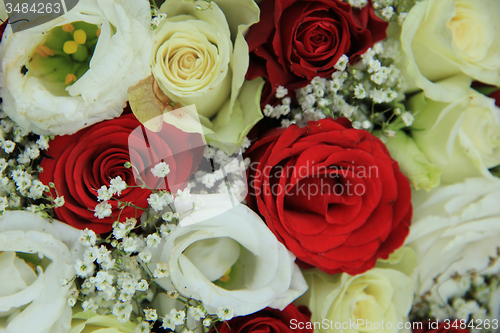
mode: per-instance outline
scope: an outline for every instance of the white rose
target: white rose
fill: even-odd
[[[451,102],[439,102],[425,97],[424,93],[420,93],[409,99],[408,106],[415,114],[415,120],[410,128],[413,139],[428,160],[442,171],[441,182],[445,184],[460,182],[469,177],[493,177],[488,169],[492,168],[500,164],[500,108],[495,105],[495,100],[487,97],[470,88],[471,80],[464,76],[458,76],[440,82],[435,85],[459,92],[460,97]]]
[[[167,290],[172,289],[172,284],[183,295],[201,300],[205,309],[215,314],[220,308],[228,307],[234,311],[234,316],[246,315],[260,310],[268,306],[282,309],[306,291],[307,285],[298,267],[294,264],[295,256],[280,243],[260,218],[245,205],[238,204],[228,211],[222,195],[202,195],[205,206],[182,219],[178,227],[169,234],[166,243],[154,255],[149,267],[154,272],[157,262],[168,263],[170,277],[155,280],[159,285]]]
[[[0,48],[3,55],[0,96],[3,100],[3,110],[22,127],[38,134],[71,134],[82,128],[106,119],[111,119],[120,115],[127,100],[127,89],[149,75],[150,55],[152,40],[150,29],[150,6],[147,0],[81,0],[74,8],[64,15],[39,26],[12,34],[12,28],[7,26]],[[76,49],[62,47],[68,40]],[[84,31],[77,36],[75,31]],[[80,29],[83,23],[86,29]]]
[[[70,328],[72,312],[67,302],[71,285],[62,286],[64,278],[70,281],[75,277],[74,262],[78,247],[69,250],[66,244],[76,244],[80,231],[58,221],[48,222],[38,215],[23,211],[17,212],[5,212],[0,221],[0,333],[18,333],[22,332],[39,333],[67,333]]]
[[[394,269],[376,268],[359,275],[352,276],[345,273],[332,275],[327,274],[317,269],[309,270],[303,272],[310,289],[298,300],[299,304],[307,305],[312,313],[311,322],[327,322],[332,324],[327,327],[322,326],[316,331],[321,332],[342,332],[347,333],[370,332],[402,332],[406,330],[398,330],[397,326],[398,322],[407,322],[413,299],[413,285],[411,279],[400,271]],[[356,323],[355,328],[349,323]]]
[[[500,85],[500,22],[497,18],[500,14],[500,2],[496,0],[424,0],[414,6],[407,16],[402,27],[401,44],[405,57],[406,70],[417,86],[423,90],[429,98],[451,102],[455,99],[461,97],[458,93],[441,86],[436,86],[433,82],[458,74],[463,73],[477,80],[494,85]]]
[[[440,187],[428,193],[421,191],[415,192],[413,197],[414,217],[410,232],[406,244],[416,252],[418,260],[418,267],[414,274],[417,284],[416,291],[419,296],[429,291],[436,299],[447,300],[458,292],[452,278],[455,274],[466,275],[474,271],[486,274],[500,272],[500,261],[490,268],[490,257],[494,258],[498,256],[498,250],[500,246],[500,185],[500,179],[471,178],[462,183]]]

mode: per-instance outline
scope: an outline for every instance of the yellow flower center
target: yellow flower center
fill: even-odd
[[[89,64],[95,48],[100,30],[98,26],[84,22],[75,22],[56,27],[47,33],[44,39],[34,50],[26,67],[28,70],[27,74],[39,78],[49,88],[65,94],[64,88],[68,85],[72,84],[78,80],[89,68]]]

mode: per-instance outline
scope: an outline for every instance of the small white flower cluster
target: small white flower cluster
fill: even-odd
[[[100,239],[93,231],[86,229],[82,231],[79,241],[86,249],[82,258],[75,261],[75,268],[76,276],[84,280],[78,287],[78,298],[84,311],[94,311],[99,314],[105,315],[112,314],[116,316],[121,323],[129,321],[134,308],[131,303],[139,304],[143,301],[151,298],[153,293],[149,291],[151,278],[142,268],[139,253],[150,252],[150,248],[157,247],[161,239],[157,234],[149,234],[145,240],[143,236],[138,236],[132,233],[137,221],[133,219],[127,219],[126,223],[115,223],[112,234],[113,240],[109,237],[105,240]]]
[[[49,191],[49,187],[39,181],[38,174],[42,169],[33,167],[41,157],[41,151],[49,149],[49,137],[35,135],[21,128],[0,110],[0,214],[9,209],[17,209],[21,207],[26,207],[33,212],[43,212],[48,209],[61,206],[65,203],[63,197],[52,198]],[[36,205],[31,203],[39,199],[44,199],[52,203],[50,204],[43,203]]]
[[[121,195],[121,192],[127,188],[126,182],[119,176],[118,176],[110,180],[110,187],[103,185],[97,191],[97,198],[99,202],[96,206],[94,210],[94,215],[100,219],[111,216],[112,212],[112,206],[108,202],[114,195],[119,196]]]
[[[473,273],[474,274],[462,276],[457,275],[452,279],[456,290],[455,294],[460,295],[451,299],[444,305],[439,297],[431,293],[426,294],[421,298],[417,299],[414,304],[414,310],[411,314],[411,321],[421,321],[431,318],[440,320],[451,319],[463,320],[467,322],[471,320],[484,322],[485,319],[493,320],[495,315],[490,309],[490,305],[491,297],[500,291],[500,275],[484,275]],[[482,332],[489,332],[490,330],[483,328]],[[479,333],[480,330],[472,330],[473,333]]]
[[[395,64],[399,59],[399,42],[390,38],[377,43],[364,54],[356,64],[350,66],[347,56],[342,56],[334,67],[338,70],[332,74],[331,79],[316,77],[305,87],[296,91],[298,101],[300,108],[292,108],[291,115],[282,120],[282,126],[286,127],[295,123],[304,127],[308,121],[315,121],[329,117],[345,117],[352,121],[354,128],[372,130],[377,126],[381,126],[385,130],[389,122],[401,118],[402,127],[409,126],[413,123],[413,115],[409,112],[401,113],[401,108],[405,108],[397,102],[404,99],[404,93],[407,87],[401,72]],[[395,111],[388,116],[383,114],[389,109]],[[400,110],[399,115],[395,113],[396,109]],[[280,109],[280,104],[273,109]]]
[[[160,24],[161,22],[167,18],[167,14],[166,13],[158,12],[160,11],[156,8],[152,8],[151,11],[151,18],[152,16],[151,23],[151,30],[155,30]]]
[[[204,194],[213,193],[227,193],[229,192],[238,198],[245,196],[247,190],[246,183],[246,170],[250,162],[249,158],[244,159],[239,155],[228,155],[223,150],[208,146],[205,147],[204,157],[213,169],[209,170],[198,170],[195,176],[195,180],[189,184],[192,191],[196,190],[196,193]],[[247,147],[250,146],[250,141],[247,139],[243,146]]]
[[[404,21],[408,12],[413,8],[413,6],[421,0],[372,0],[372,4],[376,14],[381,18],[386,21],[397,21],[401,26]],[[358,9],[362,9],[368,4],[368,0],[342,0],[345,2],[350,4],[353,8]]]
[[[281,117],[289,114],[291,110],[291,97],[286,97],[288,93],[287,89],[281,86],[277,88],[276,94],[276,98],[281,99],[281,103],[275,107],[268,104],[264,107],[263,111],[264,115],[268,117],[277,119]]]
[[[174,331],[179,326],[184,329],[182,332],[194,332],[187,327],[187,319],[190,318],[197,322],[202,321],[203,327],[205,332],[208,332],[209,328],[215,323],[221,321],[226,321],[232,319],[234,316],[234,310],[232,307],[226,306],[219,307],[216,314],[209,314],[198,301],[188,299],[184,299],[175,292],[170,292],[169,296],[185,304],[184,310],[171,309],[169,313],[162,318],[162,328]],[[197,305],[193,305],[192,303],[197,303]]]

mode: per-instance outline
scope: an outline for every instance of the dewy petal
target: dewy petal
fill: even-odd
[[[149,2],[142,0],[122,0],[119,5],[113,0],[81,0],[71,11],[64,15],[34,28],[14,34],[8,26],[0,44],[0,52],[3,56],[2,67],[2,74],[5,78],[5,87],[0,92],[4,101],[3,110],[22,127],[40,134],[71,134],[84,127],[103,120],[117,117],[122,111],[127,99],[127,89],[149,75],[150,71],[149,65],[151,41]],[[52,93],[35,77],[21,74],[19,69],[28,62],[29,56],[33,50],[43,39],[43,34],[54,27],[81,20],[93,24],[102,24],[102,33],[96,46],[95,53],[90,63],[90,68],[80,79],[67,89],[69,96],[58,96]],[[116,29],[116,33],[112,34],[110,24]]]

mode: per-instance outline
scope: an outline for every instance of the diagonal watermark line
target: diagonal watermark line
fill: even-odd
[[[60,0],[61,2],[64,13],[67,13],[67,9],[66,5],[65,0]]]

